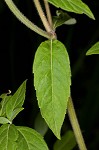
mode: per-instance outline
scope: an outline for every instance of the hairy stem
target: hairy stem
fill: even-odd
[[[50,8],[47,0],[43,0],[45,5],[46,12],[48,21],[51,27],[52,29],[53,27],[52,18]]]
[[[23,15],[13,2],[12,0],[5,0],[6,3],[15,16],[24,24],[29,28],[34,31],[40,35],[41,35],[49,39],[51,39],[52,35],[51,33],[47,33],[47,32],[41,29],[33,23]]]
[[[68,113],[71,124],[74,131],[74,132],[76,139],[77,142],[80,150],[87,150],[83,137],[81,131],[77,118],[73,104],[72,99],[70,96],[68,103]]]
[[[52,28],[51,28],[49,23],[43,11],[40,3],[39,0],[33,0],[35,5],[40,17],[45,28],[47,32],[51,33],[52,32]]]

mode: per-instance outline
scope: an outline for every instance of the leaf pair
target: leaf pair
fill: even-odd
[[[2,124],[11,123],[15,117],[16,117],[19,112],[23,110],[22,106],[24,102],[25,98],[26,85],[26,81],[24,81],[20,87],[18,89],[13,96],[5,94],[4,94],[0,96],[2,99],[1,103],[0,104],[1,104],[0,115],[1,116],[0,119],[0,123]]]
[[[26,127],[14,126],[13,124],[9,125],[11,124],[5,124],[7,125],[2,125],[0,128],[0,150],[5,150],[3,149],[10,150],[48,150],[48,148],[41,135],[34,130],[30,128]]]
[[[22,127],[16,126],[12,124],[12,121],[21,110],[23,110],[22,106],[24,102],[25,97],[26,85],[26,81],[24,81],[18,89],[13,96],[7,96],[7,94],[2,94],[0,97],[1,98],[2,98],[1,104],[0,115],[0,124],[4,124],[0,127],[0,150],[5,150],[3,149],[10,150],[44,150],[48,150],[48,148],[42,136],[34,130],[30,128],[26,127]]]

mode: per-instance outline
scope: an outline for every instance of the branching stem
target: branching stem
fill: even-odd
[[[46,12],[48,21],[51,27],[52,28],[53,28],[52,17],[51,13],[48,2],[47,0],[43,0],[45,5]]]
[[[52,31],[52,29],[43,11],[40,3],[39,0],[33,0],[34,3],[38,12],[44,26],[47,32],[51,33]]]
[[[70,96],[68,103],[68,113],[71,124],[74,131],[74,132],[76,139],[77,142],[80,150],[87,150],[83,137],[81,131],[78,121],[76,115],[74,107],[72,100],[72,99]]]
[[[37,26],[24,16],[16,6],[13,2],[12,0],[5,0],[6,3],[15,16],[24,24],[29,28],[34,31],[40,35],[41,35],[49,39],[54,39],[52,38],[56,39],[57,38],[55,33],[52,28],[52,20],[49,6],[47,0],[44,0],[47,16],[47,18],[46,17],[44,13],[40,4],[39,0],[33,0],[34,2],[40,17],[43,23],[46,30],[46,31],[43,30]],[[72,100],[71,96],[68,103],[68,113],[71,124],[74,131],[75,136],[80,150],[87,150],[80,128],[76,115]],[[48,21],[47,19],[48,18]]]
[[[45,31],[41,29],[33,23],[23,15],[13,2],[12,0],[5,0],[6,3],[15,16],[24,24],[29,28],[34,31],[40,35],[41,35],[49,39],[51,39],[52,35],[52,34]]]

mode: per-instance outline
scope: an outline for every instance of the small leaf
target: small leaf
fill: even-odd
[[[4,99],[9,96],[10,93],[11,95],[11,91],[9,90],[8,89],[8,93],[4,93],[0,95],[0,98],[3,99]]]
[[[70,70],[70,66],[69,57],[65,47],[59,40],[49,41],[49,40],[42,43],[41,44],[37,50],[35,57],[33,66],[34,78],[34,83],[36,91],[37,98],[39,107],[41,111],[41,115],[42,115],[49,127],[58,138],[60,138],[60,133],[61,127],[63,123],[65,117],[68,99],[70,95],[71,74]]]
[[[3,124],[0,128],[0,150],[16,150],[17,146],[16,139],[17,141],[18,135],[18,131],[17,131],[15,126],[14,125],[6,124],[4,126]]]
[[[36,118],[34,126],[35,130],[41,134],[43,137],[45,135],[48,129],[48,127],[45,121],[42,117],[40,113],[39,112]]]
[[[87,52],[86,55],[99,54],[99,42],[95,43]]]
[[[12,114],[11,121],[21,112],[24,108],[16,108],[13,112]]]
[[[24,81],[15,93],[11,98],[10,101],[9,100],[6,106],[6,113],[7,117],[11,122],[12,120],[10,119],[14,117],[12,117],[13,115],[13,113],[16,108],[18,108],[22,107],[23,104],[25,99],[26,83],[26,81]]]
[[[90,18],[95,19],[94,16],[88,6],[80,0],[48,0],[48,2],[49,2],[55,6],[62,9],[67,11],[76,13],[81,14],[83,13],[90,17]]]
[[[43,141],[43,137],[38,133],[34,130],[30,128],[26,127],[17,127],[17,129],[19,132],[19,136],[17,142],[18,148],[16,149],[21,150],[48,150],[48,148],[44,140]]]
[[[0,116],[6,116],[6,105],[9,100],[10,100],[11,96],[12,95],[2,94],[1,96],[2,100],[1,103]]]
[[[67,131],[69,132],[65,132],[67,133],[63,136],[62,136],[61,140],[57,140],[55,144],[54,145],[54,150],[71,150],[76,146],[76,142],[74,134],[72,131]]]
[[[57,16],[53,16],[53,27],[54,29],[64,24],[69,25],[75,24],[76,23],[76,19],[73,18],[68,15],[67,13],[60,10],[57,10],[56,12]]]
[[[0,124],[4,124],[11,123],[8,119],[4,117],[0,117]]]
[[[75,22],[77,22],[75,18],[70,18],[70,19],[64,22],[64,24],[69,25],[73,25],[77,23]]]
[[[3,98],[7,97],[7,93],[2,93],[4,94],[0,95],[0,98],[5,99]]]

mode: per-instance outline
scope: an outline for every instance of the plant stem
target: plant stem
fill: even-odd
[[[24,24],[29,28],[34,31],[40,35],[41,35],[49,39],[53,38],[52,37],[52,34],[51,33],[47,33],[47,32],[41,29],[33,23],[23,15],[13,2],[12,0],[5,0],[6,3],[15,16]]]
[[[80,150],[87,150],[83,137],[81,131],[77,118],[73,104],[72,99],[70,96],[68,103],[68,113],[71,124],[74,131],[74,132],[76,139],[77,142]]]
[[[35,5],[40,17],[45,28],[47,32],[51,33],[52,32],[52,28],[50,26],[49,22],[48,22],[46,17],[43,11],[40,3],[39,0],[33,0]]]
[[[51,13],[48,2],[47,0],[43,0],[45,5],[46,12],[49,24],[50,24],[51,28],[53,28],[53,25]]]

